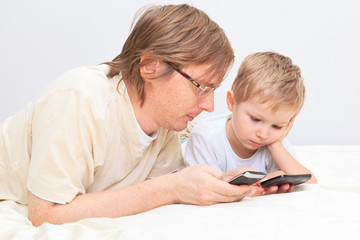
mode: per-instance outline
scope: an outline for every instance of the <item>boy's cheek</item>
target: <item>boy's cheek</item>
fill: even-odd
[[[281,142],[282,140],[282,136],[284,135],[278,135],[274,137],[275,138],[270,139],[268,143],[265,145],[270,145],[276,143],[277,142]]]
[[[272,132],[270,136],[268,138],[266,143],[264,144],[266,145],[270,145],[277,142],[281,142],[286,135],[284,134],[286,134],[286,130],[284,129],[279,130],[281,131],[276,131]]]

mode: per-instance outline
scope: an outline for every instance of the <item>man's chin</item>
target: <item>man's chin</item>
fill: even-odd
[[[187,123],[189,122],[184,122],[186,123],[181,123],[172,125],[169,129],[175,131],[182,131],[186,129],[187,127]]]

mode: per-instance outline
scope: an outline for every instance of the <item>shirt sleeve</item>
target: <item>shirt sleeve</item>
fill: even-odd
[[[269,161],[267,163],[265,169],[266,169],[266,173],[275,172],[273,171],[278,171],[279,169],[275,162],[274,162],[270,153],[268,152]]]
[[[85,193],[88,186],[93,182],[95,169],[99,163],[94,159],[103,159],[104,154],[101,150],[106,143],[105,132],[102,122],[98,120],[91,99],[79,91],[75,90],[64,90],[52,93],[40,100],[35,104],[32,119],[32,137],[33,141],[27,187],[32,193],[42,198],[50,201],[63,203],[70,202],[79,194]]]
[[[192,132],[189,137],[188,141],[186,143],[185,152],[185,156],[184,156],[186,164],[188,165],[192,165],[205,164],[209,165],[220,170],[222,170],[220,164],[217,162],[215,153],[214,151],[215,147],[210,144],[212,144],[210,139],[206,139],[201,133],[197,132]]]
[[[182,154],[181,146],[180,133],[173,131],[163,129],[161,130],[167,132],[160,151],[157,156],[156,161],[147,178],[157,177],[166,174],[172,173],[180,170],[185,167],[185,166]]]

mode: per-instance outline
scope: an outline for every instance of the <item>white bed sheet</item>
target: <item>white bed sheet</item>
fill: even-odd
[[[10,201],[0,202],[0,239],[162,239],[303,239],[360,239],[360,146],[303,146],[295,148],[301,161],[316,174],[319,185],[299,185],[293,193],[272,195],[254,198],[245,198],[241,202],[225,204],[219,204],[205,207],[179,204],[161,207],[138,215],[114,219],[102,218],[85,219],[74,223],[60,225],[44,224],[36,229],[26,217],[27,208]]]

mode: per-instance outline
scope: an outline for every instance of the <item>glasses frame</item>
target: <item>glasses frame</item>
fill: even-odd
[[[215,90],[215,88],[209,87],[203,87],[196,81],[186,73],[184,72],[178,67],[174,64],[170,62],[164,62],[168,65],[173,69],[183,76],[185,78],[190,81],[190,83],[200,90],[200,91],[196,93],[200,96],[206,96],[208,95]]]

